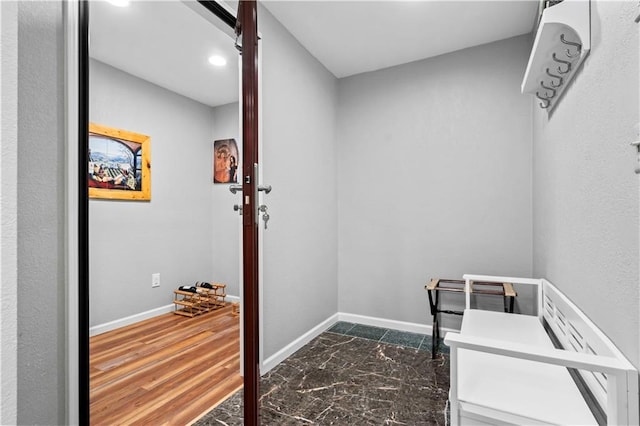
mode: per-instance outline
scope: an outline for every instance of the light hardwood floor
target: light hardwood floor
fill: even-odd
[[[188,318],[170,313],[92,337],[90,343],[91,425],[188,425],[242,387],[242,378],[239,374],[239,318],[231,316],[231,306],[192,318]]]

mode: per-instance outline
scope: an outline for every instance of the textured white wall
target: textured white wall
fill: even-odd
[[[528,98],[520,94],[519,88],[530,49],[529,36],[521,36],[379,71],[340,80],[338,93],[339,311],[417,323],[429,322],[427,298],[423,287],[430,277],[459,278],[465,273],[529,276],[531,272],[531,105]]]
[[[18,2],[18,176],[17,218],[18,246],[18,361],[17,366],[18,388],[18,424],[63,424],[65,416],[65,345],[64,216],[65,194],[64,177],[65,166],[64,145],[62,2]]]
[[[228,184],[212,184],[211,194],[212,198],[213,244],[212,260],[213,266],[213,275],[211,279],[217,282],[221,282],[227,285],[226,291],[227,295],[240,296],[239,276],[240,266],[240,243],[241,239],[240,228],[241,217],[233,208],[233,204],[241,204],[241,194],[234,195],[230,193]],[[235,139],[242,156],[242,142],[239,137],[239,105],[237,102],[213,108],[213,136],[211,144],[211,152],[213,152],[213,141],[224,139]],[[242,169],[238,169],[239,175]]]
[[[337,214],[335,129],[336,79],[292,37],[266,9],[260,6],[258,22],[263,38],[262,72],[263,138],[263,171],[264,183],[273,185],[273,190],[265,199],[271,217],[264,239],[264,357],[267,358],[333,314],[337,312]]]
[[[92,326],[170,304],[173,299],[173,291],[177,286],[215,279],[212,273],[212,209],[210,192],[212,184],[212,138],[213,121],[211,108],[142,80],[92,59],[90,73],[90,119],[94,122],[151,136],[152,194],[150,202],[130,201],[90,200],[90,313]],[[161,284],[159,288],[151,288],[152,273],[161,273]]]
[[[17,168],[18,164],[17,151],[17,116],[18,100],[17,96],[18,36],[17,2],[0,2],[0,26],[1,30],[0,55],[2,59],[0,71],[0,110],[1,122],[0,145],[0,266],[0,424],[17,424],[17,272]]]
[[[638,2],[591,1],[591,52],[550,117],[536,106],[534,114],[534,275],[549,279],[571,298],[614,342],[636,366],[640,366],[638,343],[639,292],[638,247],[639,214],[638,199],[638,176],[633,173],[637,158],[629,143],[637,137],[632,129],[639,120],[638,93],[638,25],[633,22],[638,13]]]

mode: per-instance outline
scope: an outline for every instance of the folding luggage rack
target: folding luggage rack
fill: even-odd
[[[431,279],[430,283],[425,286],[425,290],[427,290],[431,314],[433,319],[432,332],[432,358],[434,358],[438,348],[438,343],[440,338],[439,315],[440,313],[463,316],[463,311],[447,310],[441,310],[439,306],[439,296],[440,292],[448,292],[465,294],[467,292],[466,285],[464,280],[447,279]],[[513,313],[514,305],[514,301],[517,294],[514,290],[512,283],[504,282],[469,281],[469,294],[503,296],[504,312]]]

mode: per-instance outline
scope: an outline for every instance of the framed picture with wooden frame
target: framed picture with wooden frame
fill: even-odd
[[[94,123],[89,124],[88,186],[90,198],[149,201],[151,197],[151,144],[149,136],[124,130],[112,128]]]

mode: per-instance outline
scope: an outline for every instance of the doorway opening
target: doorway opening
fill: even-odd
[[[199,93],[184,93],[174,84],[179,80],[194,79],[187,59],[176,59],[186,48],[171,52],[167,47],[183,47],[191,43],[161,42],[156,36],[150,41],[135,43],[133,34],[145,33],[133,23],[131,32],[121,25],[126,18],[124,10],[112,9],[110,13],[118,19],[100,23],[93,18],[106,19],[110,12],[91,13],[90,9],[113,5],[84,2],[77,3],[77,19],[69,27],[80,30],[69,45],[76,44],[76,60],[79,72],[77,123],[78,133],[77,192],[75,202],[77,209],[77,226],[69,234],[77,233],[77,254],[70,257],[70,265],[75,263],[79,272],[77,293],[70,291],[70,307],[76,300],[79,307],[76,319],[70,314],[71,339],[78,338],[70,348],[69,360],[77,359],[76,368],[70,369],[70,383],[78,376],[78,387],[70,386],[70,402],[76,393],[80,407],[70,406],[71,417],[77,412],[79,421],[88,423],[91,415],[90,383],[92,374],[100,375],[90,361],[90,336],[173,307],[172,290],[178,286],[206,282],[225,281],[211,265],[216,256],[212,248],[216,241],[223,241],[213,228],[213,201],[217,192],[225,192],[228,198],[227,184],[217,188],[213,181],[215,171],[213,159],[214,142],[218,137],[240,140],[238,117],[238,71],[231,101],[212,104]],[[149,201],[125,201],[111,196],[88,200],[87,181],[97,165],[87,170],[87,163],[104,163],[95,176],[109,184],[108,190],[126,192],[140,185],[139,173],[146,165],[133,147],[130,167],[123,166],[126,150],[92,150],[85,140],[91,122],[100,123],[111,128],[150,136],[150,167],[152,187]],[[184,34],[184,28],[206,27],[219,15],[226,24],[235,19],[229,9],[218,4],[215,16],[211,13],[214,2],[152,2],[153,10],[137,12],[137,19],[148,20],[151,35],[156,28],[166,31],[169,24],[190,13],[193,23],[177,25]],[[234,108],[235,102],[235,134],[220,135],[193,120],[197,117],[215,124]],[[223,264],[231,275],[239,275],[239,250],[229,249],[229,241],[238,240],[236,234],[223,245],[225,252],[236,254],[236,261]],[[167,62],[153,64],[143,60],[141,51],[136,51],[137,43]],[[239,279],[230,278],[232,284],[226,287],[227,300],[240,296]],[[232,209],[231,198],[217,208],[228,210],[237,230],[237,218]],[[169,293],[167,301],[159,307],[154,291]],[[87,35],[96,26],[109,38],[92,33],[90,48]],[[99,44],[115,38],[124,48]],[[164,71],[166,80],[155,80],[156,71]],[[161,233],[172,234],[164,243],[158,239]],[[228,26],[226,44],[234,49]],[[187,226],[195,222],[202,225],[197,232]],[[116,364],[128,357],[122,353],[119,360],[106,363]],[[195,37],[202,40],[214,38],[208,34]],[[123,51],[136,58],[119,58]],[[66,17],[73,17],[74,7],[70,6]],[[177,263],[182,269],[181,273],[170,268]],[[144,62],[145,66],[138,69],[129,66]],[[233,64],[238,63],[237,56],[226,62]],[[166,108],[167,99],[172,99],[173,106]],[[149,2],[133,2],[129,7],[136,6]],[[142,278],[141,271],[148,275],[154,266],[150,277]],[[163,6],[175,9],[163,12]],[[157,268],[170,269],[165,274]],[[220,94],[224,90],[208,90]]]

